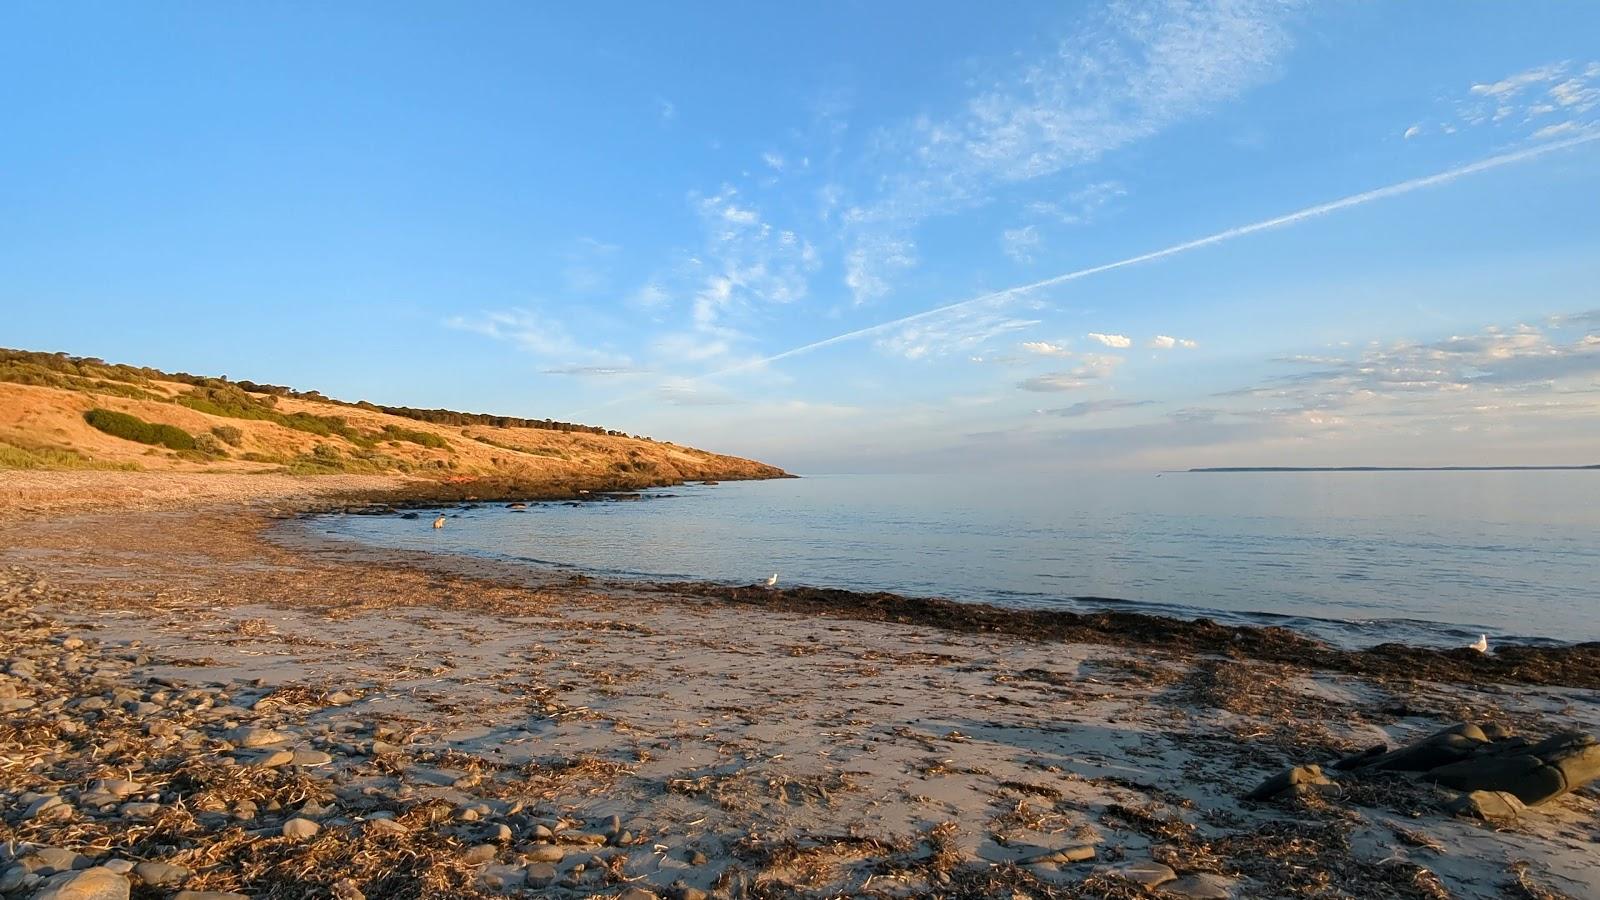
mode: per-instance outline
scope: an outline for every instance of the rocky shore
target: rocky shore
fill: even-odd
[[[1424,666],[1394,649],[1365,666],[1269,635],[1231,636],[1202,627],[1174,644],[1171,623],[1083,619],[1054,632],[992,623],[984,614],[784,591],[603,587],[565,576],[516,581],[434,560],[264,540],[263,534],[296,505],[276,496],[270,505],[184,506],[52,514],[0,525],[0,896],[18,898],[581,897],[1583,897],[1600,895],[1600,799],[1591,783],[1600,710],[1583,654]]]

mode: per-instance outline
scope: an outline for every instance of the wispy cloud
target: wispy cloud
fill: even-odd
[[[1124,357],[1106,354],[1086,354],[1080,358],[1080,364],[1071,370],[1047,373],[1025,379],[1017,384],[1022,390],[1038,392],[1053,392],[1078,390],[1095,384],[1109,377],[1124,361]]]
[[[891,354],[914,360],[939,357],[954,353],[974,353],[994,340],[1039,325],[1039,320],[1017,318],[975,308],[952,310],[944,315],[919,320],[882,337],[877,343],[878,348]]]
[[[1080,418],[1099,413],[1151,405],[1154,401],[1146,400],[1138,400],[1103,399],[1078,402],[1065,407],[1039,411],[1045,414],[1065,418]]]
[[[544,360],[570,364],[586,363],[616,367],[628,365],[628,361],[601,349],[583,345],[574,338],[562,323],[546,314],[528,309],[517,308],[505,310],[484,312],[473,316],[456,316],[446,320],[447,327],[478,334],[509,343]]]
[[[956,115],[923,117],[877,136],[880,170],[890,172],[875,193],[850,207],[848,243],[860,248],[892,242],[914,245],[913,231],[923,220],[984,203],[1003,185],[1050,176],[1098,160],[1109,152],[1143,140],[1208,111],[1270,78],[1291,42],[1285,22],[1295,4],[1286,0],[1238,0],[1221,4],[1171,1],[1155,6],[1117,4],[1092,13],[1045,57],[991,76]],[[869,251],[854,265],[853,281],[878,287],[892,282],[897,264]],[[915,257],[908,249],[900,259]]]
[[[1036,226],[1030,225],[1019,228],[1003,230],[1002,235],[1002,248],[1006,255],[1019,262],[1028,263],[1033,261],[1033,254],[1040,244],[1040,237]]]
[[[1112,271],[1156,261],[1231,241],[1260,232],[1293,226],[1344,210],[1426,189],[1445,185],[1465,177],[1519,163],[1600,140],[1600,133],[1540,145],[1490,157],[1432,175],[1404,181],[1302,209],[1291,213],[1228,229],[1160,249],[971,298],[914,314],[846,332],[764,357],[759,361],[763,366],[840,344],[872,337],[931,318],[969,307],[984,306],[997,307],[1044,289]],[[707,377],[727,375],[742,370],[737,366],[710,373]]]

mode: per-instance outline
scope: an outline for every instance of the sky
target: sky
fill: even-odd
[[[793,4],[95,3],[14,1],[0,5],[0,344],[320,390],[335,397],[576,421],[757,458],[800,472],[1058,472],[1224,465],[1600,464],[1600,4],[1298,3],[1291,0],[1088,4],[901,2]]]

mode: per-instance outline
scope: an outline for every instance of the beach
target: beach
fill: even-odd
[[[1583,786],[1524,809],[1451,811],[1463,795],[1404,770],[1326,767],[1377,745],[1399,747],[1465,722],[1498,740],[1600,730],[1595,651],[1338,651],[1279,630],[1192,625],[1128,614],[1070,619],[889,597],[720,585],[627,584],[317,539],[300,516],[445,490],[389,477],[7,472],[0,494],[0,595],[7,598],[0,633],[0,792],[0,887],[9,899],[101,882],[139,897],[464,897],[513,895],[665,897],[1564,897],[1600,896],[1600,793]],[[1244,799],[1270,778],[1308,765],[1287,789]]]

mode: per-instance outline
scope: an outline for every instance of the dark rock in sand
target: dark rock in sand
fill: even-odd
[[[1330,765],[1332,769],[1342,771],[1364,767],[1370,765],[1375,760],[1388,752],[1388,746],[1384,744],[1379,744],[1358,753],[1344,757]]]
[[[1514,795],[1506,792],[1492,791],[1473,791],[1450,801],[1445,807],[1446,811],[1456,816],[1479,819],[1496,824],[1516,821],[1525,809],[1525,805]]]
[[[1302,793],[1328,787],[1333,783],[1323,774],[1319,766],[1314,764],[1294,767],[1270,777],[1244,796],[1244,800],[1257,801],[1267,800],[1286,793]]]
[[[399,517],[405,520],[416,520],[420,518],[419,513],[413,512],[406,512]]]
[[[1381,770],[1422,772],[1470,758],[1490,741],[1480,726],[1469,723],[1462,723],[1435,733],[1421,740],[1375,757],[1363,766]]]
[[[1526,805],[1537,805],[1580,787],[1600,776],[1600,742],[1593,736],[1579,732],[1556,734],[1535,744],[1527,744],[1512,739],[1500,744],[1490,744],[1474,757],[1433,769],[1425,776],[1428,780],[1463,791],[1503,791],[1514,795]]]

